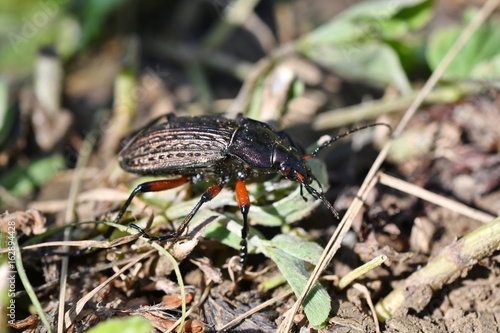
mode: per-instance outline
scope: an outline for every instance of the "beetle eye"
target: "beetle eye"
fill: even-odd
[[[285,175],[285,176],[289,174],[291,170],[290,166],[286,164],[281,164],[280,166],[280,170],[281,174]]]

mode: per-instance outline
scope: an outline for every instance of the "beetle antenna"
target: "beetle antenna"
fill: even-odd
[[[306,189],[314,198],[319,199],[323,202],[326,207],[332,212],[337,219],[339,219],[339,214],[332,205],[326,198],[324,194],[320,193],[310,185],[303,183]]]
[[[391,129],[390,125],[383,123],[375,123],[352,129],[342,134],[336,136],[325,142],[318,147],[311,153],[305,156],[305,159],[309,159],[316,156],[321,150],[329,146],[336,141],[353,133],[362,130],[372,127],[379,126],[385,126]]]

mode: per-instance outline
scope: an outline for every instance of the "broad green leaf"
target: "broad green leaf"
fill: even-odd
[[[202,219],[209,216],[214,219],[206,228],[204,233],[205,237],[217,240],[226,245],[238,250],[240,249],[242,222],[243,221],[230,214],[219,214],[207,211],[200,211],[200,216],[196,215],[193,219],[197,218]],[[254,239],[262,240],[266,238],[254,228],[250,227],[249,230],[249,252],[253,252],[255,247]],[[196,220],[192,222],[196,224]]]
[[[416,0],[418,1],[400,1],[396,2],[398,5],[397,12],[392,19],[394,21],[398,21],[403,22],[407,25],[409,30],[417,30],[423,28],[431,19],[434,13],[434,5],[435,1],[431,0],[426,0],[422,1]],[[394,2],[389,0],[390,4],[394,4]]]
[[[322,65],[332,69],[337,73],[344,77],[365,82],[380,88],[392,85],[398,88],[403,92],[408,93],[411,91],[411,86],[399,60],[398,56],[394,50],[386,44],[375,42],[355,44],[342,46],[330,45],[326,44],[311,48],[305,52],[307,56]]]
[[[286,252],[271,245],[262,245],[264,253],[274,261],[293,290],[296,295],[300,295],[310,276],[310,273],[305,269],[303,261],[290,255]],[[303,303],[305,313],[311,325],[319,328],[324,327],[331,309],[331,300],[325,289],[319,284],[315,284]]]
[[[300,195],[300,187],[296,184],[290,184],[296,189],[281,199],[267,205],[259,206],[254,205],[250,207],[249,217],[256,223],[260,225],[271,226],[281,226],[284,224],[289,224],[297,221],[307,216],[320,204],[320,200],[315,200],[311,197],[309,197],[307,203]]]
[[[424,0],[409,0],[403,1],[381,0],[374,1],[366,1],[358,3],[349,8],[325,24],[316,29],[302,38],[299,43],[307,45],[328,43],[329,44],[336,44],[357,43],[361,41],[367,41],[380,38],[386,38],[385,33],[391,34],[388,36],[394,36],[394,28],[397,27],[397,31],[403,32],[420,28],[428,22],[432,15],[432,1]]]
[[[327,23],[301,38],[296,44],[297,49],[307,57],[335,71],[344,77],[349,79],[365,81],[383,89],[388,85],[392,85],[400,89],[404,94],[411,91],[409,81],[401,65],[398,55],[389,45],[394,42],[408,40],[408,35],[428,22],[432,15],[432,1],[416,0],[401,1],[379,0],[377,1],[366,1],[355,5],[340,14]],[[409,39],[410,47],[415,48],[416,39]],[[404,59],[405,63],[413,63],[408,59]]]
[[[285,234],[281,234],[274,237],[270,242],[275,247],[282,250],[288,254],[299,259],[316,265],[323,251],[323,248],[316,243],[307,241],[299,237],[294,235]]]
[[[443,76],[444,79],[449,80],[482,79],[498,79],[500,76],[500,71],[498,65],[498,57],[500,53],[500,20],[496,19],[492,19],[477,29],[468,42],[447,68]],[[431,35],[426,54],[428,62],[432,70],[435,69],[463,31],[464,26],[454,26],[438,30]]]

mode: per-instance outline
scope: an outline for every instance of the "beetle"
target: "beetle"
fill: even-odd
[[[149,240],[162,241],[178,238],[184,231],[191,220],[203,204],[217,196],[225,185],[234,183],[237,202],[243,217],[239,258],[241,270],[243,274],[247,255],[248,217],[251,202],[244,181],[265,174],[280,174],[286,179],[300,183],[302,197],[307,200],[302,191],[303,187],[313,198],[321,200],[338,220],[339,215],[330,202],[325,198],[320,184],[306,161],[317,155],[320,151],[339,139],[359,130],[375,126],[388,124],[377,123],[353,129],[330,139],[308,154],[285,132],[275,130],[268,124],[245,117],[241,114],[234,119],[212,116],[178,117],[171,113],[157,118],[135,133],[119,154],[118,160],[122,169],[128,172],[143,175],[168,176],[168,179],[150,181],[138,185],[132,192],[116,216],[115,223],[119,222],[134,197],[140,193],[161,191],[174,188],[189,182],[194,182],[204,179],[213,179],[214,184],[208,187],[197,203],[175,231],[169,234],[154,237],[135,224],[129,225]],[[167,117],[165,122],[156,124],[162,117]],[[314,182],[318,184],[320,191],[311,186]]]

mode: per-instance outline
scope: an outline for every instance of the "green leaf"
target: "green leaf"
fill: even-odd
[[[500,54],[494,56],[486,61],[483,61],[479,63],[472,69],[471,74],[472,77],[481,78],[486,78],[497,79],[500,72]]]
[[[312,264],[316,264],[321,256],[323,251],[322,247],[316,243],[307,241],[300,237],[288,234],[281,234],[276,236],[271,240],[271,244],[275,247],[298,259],[308,262]]]
[[[100,323],[88,331],[88,333],[106,333],[110,332],[131,333],[149,333],[153,331],[153,327],[150,322],[146,319],[140,316],[132,316],[125,318],[112,318]]]
[[[36,160],[24,166],[21,166],[3,175],[0,179],[0,186],[2,186],[9,191],[11,195],[18,197],[27,195],[46,182],[54,176],[58,171],[63,169],[65,165],[63,157],[60,155],[54,155]]]
[[[412,31],[420,28],[429,21],[432,15],[432,1],[426,0],[411,0],[403,1],[380,0],[358,3],[331,20],[300,39],[296,44],[297,49],[307,57],[335,71],[344,77],[350,79],[365,81],[383,89],[388,85],[393,85],[406,94],[411,91],[410,84],[402,67],[397,53],[387,44],[396,40],[404,41]],[[411,47],[415,47],[415,40],[410,39]]]
[[[307,202],[300,196],[300,188],[295,184],[290,184],[296,189],[284,197],[270,204],[261,206],[252,205],[249,212],[249,218],[257,224],[267,226],[281,226],[285,224],[290,224],[299,220],[309,215],[320,203],[320,201],[309,198]]]
[[[255,86],[252,91],[251,98],[250,96],[250,101],[246,115],[248,117],[254,119],[260,119],[260,110],[262,102],[265,84],[266,75],[270,74],[266,71],[265,75],[259,77]]]
[[[450,64],[443,75],[443,79],[450,80],[481,79],[496,79],[500,76],[500,72],[498,64],[498,57],[500,53],[500,20],[496,19],[491,19],[476,30],[468,42],[460,52]],[[436,70],[435,69],[463,31],[464,26],[454,26],[435,31],[430,38],[426,54],[427,61],[432,70]]]
[[[432,1],[426,0],[411,0],[403,1],[379,0],[377,1],[367,1],[358,3],[349,8],[325,24],[316,29],[302,38],[299,43],[303,45],[309,46],[313,44],[336,44],[357,43],[364,41],[386,39],[390,36],[395,36],[395,30],[401,33],[421,28],[424,25],[428,22],[432,15]]]
[[[298,78],[297,78],[293,81],[290,93],[290,99],[292,99],[303,95],[306,89],[305,84],[305,83],[302,79]]]
[[[417,30],[423,28],[431,19],[434,13],[434,1],[430,0],[421,1],[417,0],[418,1],[398,1],[397,3],[398,5],[397,12],[392,19],[396,21],[404,22],[408,26],[408,30]],[[389,0],[391,4],[395,3]]]
[[[3,37],[0,43],[0,71],[23,75],[27,75],[32,69],[34,60],[41,46],[53,45],[61,56],[68,57],[77,49],[74,41],[79,39],[79,26],[73,18],[67,14],[68,2],[51,0],[43,1],[17,1],[8,3],[4,1],[0,3],[0,33]],[[68,38],[67,33],[74,34]]]
[[[224,214],[220,214],[208,211],[200,211],[193,219],[198,218],[206,220],[209,216],[214,219],[212,220],[205,230],[204,235],[209,238],[217,240],[222,243],[235,249],[239,250],[240,246],[241,238],[242,220],[233,215],[228,213]],[[249,234],[249,252],[254,251],[255,244],[254,246],[252,239],[257,237],[260,241],[266,238],[254,228],[250,227]]]
[[[267,256],[271,258],[277,265],[296,295],[300,295],[302,292],[310,276],[309,272],[305,269],[303,261],[293,256],[282,250],[270,245],[263,244],[263,250]],[[315,284],[303,303],[305,313],[312,326],[319,328],[324,327],[331,309],[331,300],[324,287],[319,284]]]
[[[99,0],[88,0],[83,2],[83,7],[81,10],[83,30],[82,46],[86,45],[94,38],[99,34],[103,27],[104,22],[107,17],[113,10],[126,3],[129,0],[109,0],[105,1]]]
[[[249,191],[255,197],[260,197],[264,195],[278,196],[284,193],[284,195],[281,199],[275,200],[270,199],[271,203],[267,205],[252,205],[249,212],[249,217],[257,224],[267,226],[281,226],[285,224],[290,224],[300,220],[309,215],[317,206],[321,204],[321,201],[315,200],[306,192],[305,194],[307,201],[302,198],[299,184],[284,180],[284,182],[288,182],[288,186],[277,189],[276,184],[277,180],[273,179],[264,183],[264,186],[257,191]],[[323,190],[327,190],[328,186],[327,170],[325,164],[321,161],[317,159],[312,159],[307,161],[312,171],[322,186]]]
[[[395,51],[387,45],[375,42],[371,42],[356,45],[352,44],[347,46],[338,46],[325,44],[308,50],[306,55],[310,58],[324,66],[330,68],[340,75],[347,78],[355,80],[362,81],[382,89],[389,85],[392,85],[398,88],[403,92],[408,93],[411,91],[411,86]]]

